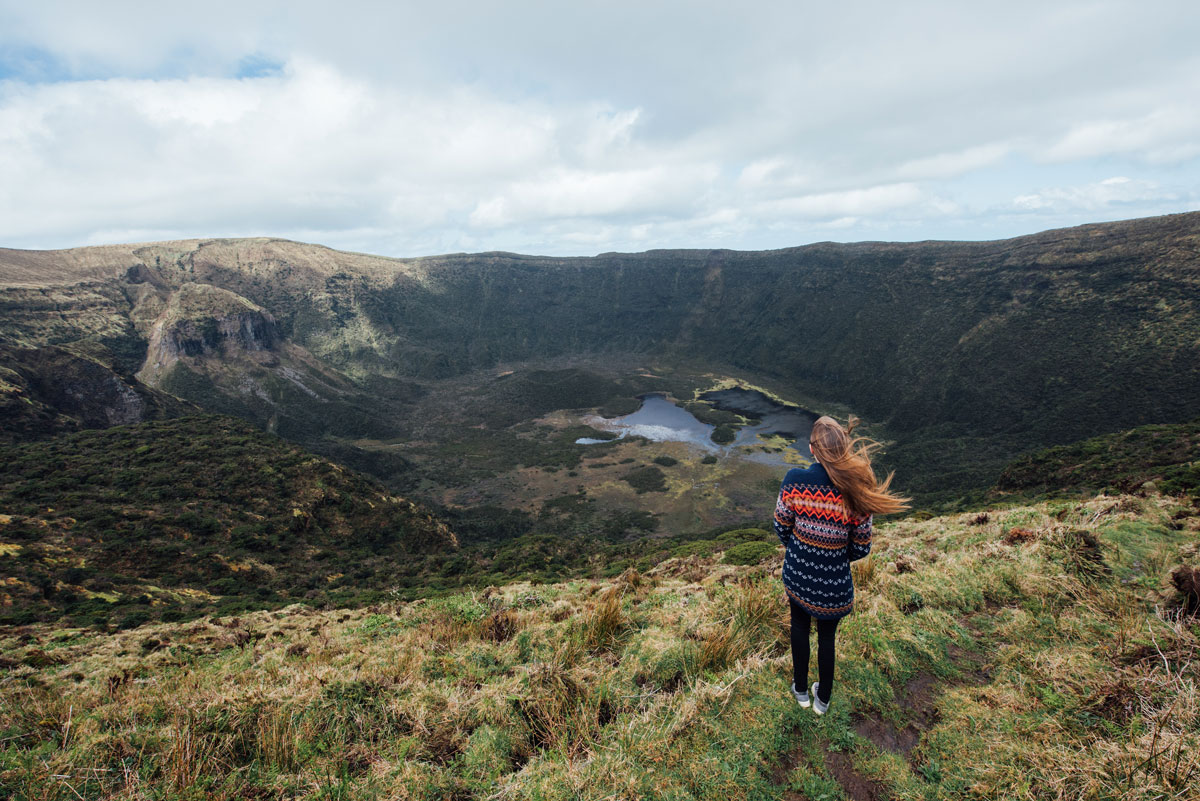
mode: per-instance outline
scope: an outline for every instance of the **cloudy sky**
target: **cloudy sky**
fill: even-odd
[[[398,257],[490,249],[566,256],[667,247],[776,248],[824,240],[993,239],[1062,226],[1199,209],[1200,198],[1200,8],[1193,0],[1124,2],[700,2],[521,0],[409,2],[39,2],[0,0],[0,247],[44,248],[189,237],[271,235]]]

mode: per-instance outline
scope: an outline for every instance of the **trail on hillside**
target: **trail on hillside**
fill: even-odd
[[[874,745],[879,751],[894,754],[904,759],[915,773],[920,771],[921,761],[918,750],[923,735],[939,722],[938,704],[948,690],[964,684],[982,685],[990,679],[991,667],[980,653],[955,647],[953,651],[954,664],[963,672],[959,677],[941,678],[926,670],[919,671],[893,691],[895,708],[899,711],[899,723],[876,714],[851,715],[851,729],[855,734]],[[890,797],[886,787],[856,767],[851,753],[832,749],[827,741],[823,756],[824,768],[840,787],[849,801],[876,801]],[[789,773],[807,757],[801,748],[786,754],[774,774],[776,782],[782,784]],[[788,791],[781,797],[786,801],[810,801],[803,793]],[[820,726],[820,719],[814,719],[809,723]]]

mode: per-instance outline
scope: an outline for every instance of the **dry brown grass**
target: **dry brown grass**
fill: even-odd
[[[610,648],[615,645],[631,625],[631,620],[622,607],[622,585],[617,584],[605,590],[597,601],[584,612],[580,624],[580,631],[584,648],[593,652]]]
[[[516,584],[458,598],[329,613],[297,608],[215,621],[155,625],[109,635],[47,630],[0,638],[9,667],[0,686],[0,724],[11,750],[0,756],[0,782],[23,798],[77,798],[116,799],[149,798],[156,792],[200,798],[291,797],[502,798],[746,798],[772,795],[765,765],[796,739],[818,755],[834,742],[897,798],[1184,798],[1200,777],[1196,623],[1173,607],[1152,605],[1174,591],[1166,576],[1185,557],[1190,529],[1153,528],[1176,512],[1169,502],[1099,500],[1069,506],[992,511],[987,519],[904,521],[882,527],[872,559],[856,565],[858,607],[839,629],[840,708],[864,715],[903,715],[904,697],[892,692],[924,671],[934,708],[909,759],[877,751],[856,736],[849,716],[828,716],[815,728],[788,697],[787,609],[776,577],[748,568],[709,564],[696,582],[666,563],[652,574],[548,586]],[[1094,531],[1108,574],[1075,569],[1065,531]],[[1003,534],[1021,525],[1038,532],[1036,539],[1006,544]],[[22,658],[34,650],[53,656],[34,668]]]

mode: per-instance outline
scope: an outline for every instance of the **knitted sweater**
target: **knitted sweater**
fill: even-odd
[[[786,550],[782,576],[786,595],[817,619],[837,619],[852,611],[854,591],[849,562],[865,557],[871,548],[872,515],[855,516],[844,507],[841,494],[833,485],[824,467],[818,462],[807,469],[791,468],[783,480],[774,515],[774,528]]]

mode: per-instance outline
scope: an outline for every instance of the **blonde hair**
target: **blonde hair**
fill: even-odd
[[[893,513],[908,509],[908,498],[899,495],[889,489],[894,473],[889,473],[881,483],[875,474],[871,464],[871,454],[883,447],[879,442],[863,437],[851,437],[851,433],[859,421],[855,416],[851,415],[845,428],[830,416],[823,416],[814,422],[810,438],[810,445],[814,455],[827,472],[833,485],[843,495],[843,503],[850,512],[858,516]]]

